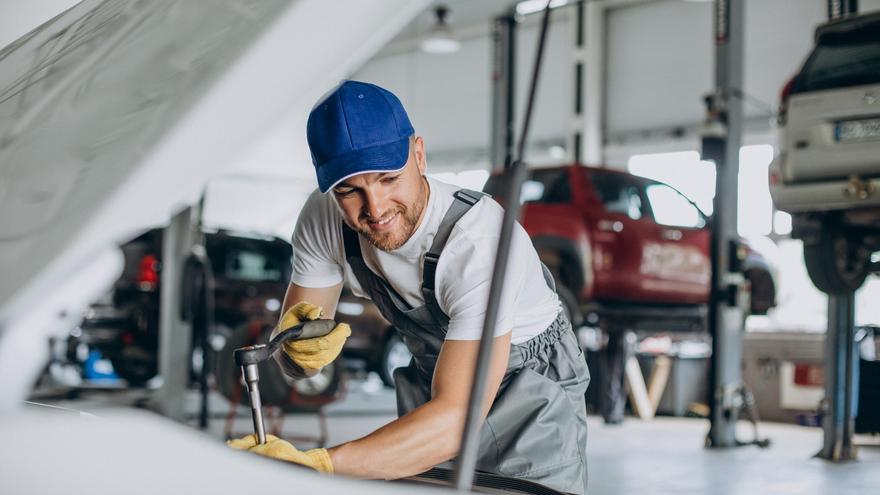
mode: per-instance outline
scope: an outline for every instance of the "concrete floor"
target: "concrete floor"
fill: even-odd
[[[803,494],[880,494],[880,445],[860,448],[859,461],[840,464],[829,463],[812,457],[822,446],[822,433],[820,429],[772,423],[761,424],[760,433],[773,441],[767,450],[752,446],[711,451],[702,447],[708,425],[707,421],[684,418],[659,418],[646,422],[628,418],[621,426],[607,426],[598,421],[592,421],[588,449],[591,494],[691,494]],[[751,429],[742,423],[740,434],[743,439],[750,439]]]
[[[829,463],[812,457],[822,445],[821,429],[771,423],[761,424],[760,433],[772,440],[771,448],[745,447],[721,450],[707,450],[702,445],[709,423],[697,419],[660,417],[648,422],[628,418],[622,425],[606,426],[599,418],[591,417],[589,427],[588,456],[591,495],[698,494],[728,495],[801,494],[805,495],[820,494],[835,495],[880,494],[880,442],[860,447],[859,461],[840,464]],[[366,393],[355,386],[346,399],[328,410],[331,445],[364,435],[395,418],[393,391],[387,389]],[[314,431],[317,421],[311,416],[292,415],[285,419],[282,435],[293,436]],[[750,438],[751,428],[743,422],[739,433],[744,440]],[[250,425],[250,418],[239,419],[246,434]]]
[[[761,434],[770,437],[773,443],[770,448],[745,447],[721,450],[708,450],[702,447],[708,423],[703,420],[680,418],[657,418],[649,423],[629,418],[621,425],[606,426],[597,418],[590,417],[588,448],[591,495],[698,494],[729,495],[800,494],[880,494],[880,439],[860,439],[861,442],[873,441],[874,445],[861,447],[858,461],[840,464],[835,464],[813,458],[823,442],[821,429],[770,423],[761,424]],[[362,436],[395,418],[394,391],[369,381],[352,383],[344,400],[329,407],[326,414],[329,432],[328,444],[333,445]],[[284,417],[281,437],[288,438],[317,435],[319,422],[313,414],[297,414]],[[224,414],[229,406],[220,396],[212,397],[211,408],[214,414],[208,433],[220,440],[224,434]],[[92,398],[59,404],[83,410],[107,405],[108,396],[103,394]],[[236,436],[253,432],[248,408],[239,407],[235,423]],[[743,423],[740,433],[743,439],[749,438],[751,430]],[[313,441],[295,440],[299,447],[308,448],[314,445]]]

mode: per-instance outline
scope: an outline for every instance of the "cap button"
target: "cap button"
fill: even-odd
[[[364,97],[364,95],[363,94],[359,94],[358,97],[359,99],[363,99]]]

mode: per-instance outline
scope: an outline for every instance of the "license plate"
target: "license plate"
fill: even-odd
[[[861,141],[880,139],[880,118],[867,119],[837,122],[835,133],[835,137],[837,141],[842,142]]]

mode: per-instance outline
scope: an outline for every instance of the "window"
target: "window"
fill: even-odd
[[[644,212],[639,184],[627,177],[621,175],[593,172],[591,176],[596,192],[608,213],[618,213],[626,215],[631,219],[638,220],[643,216]]]
[[[797,78],[793,92],[815,91],[819,90],[860,85],[880,83],[880,26],[874,25],[849,33],[838,33],[822,37],[819,43],[806,63],[802,72]]]
[[[644,154],[631,156],[628,162],[628,170],[632,174],[668,184],[691,200],[708,216],[712,213],[715,188],[716,174],[714,162],[701,161],[699,152],[693,151],[675,152]]]
[[[489,178],[489,172],[486,170],[466,170],[458,172],[444,172],[427,174],[431,177],[444,182],[464,188],[478,191],[482,189]]]
[[[651,184],[646,187],[646,194],[656,222],[661,225],[676,227],[693,228],[701,228],[705,226],[705,221],[696,206],[676,190],[664,184]]]
[[[553,204],[562,204],[571,202],[571,193],[569,177],[569,169],[538,169],[529,171],[529,176],[524,182],[521,189],[521,201],[525,203],[534,202]],[[495,175],[490,178],[483,190],[497,199],[506,193],[506,175]]]
[[[225,272],[225,277],[232,280],[251,281],[266,281],[283,282],[283,270],[279,260],[273,260],[261,253],[257,252],[234,249],[230,249],[227,254]]]
[[[634,155],[629,158],[628,170],[634,174],[667,184],[694,202],[705,215],[712,215],[715,190],[716,171],[714,162],[701,161],[699,153],[694,151]],[[769,190],[767,171],[775,151],[771,145],[751,145],[741,147],[739,157],[738,194],[738,234],[745,237],[763,236],[770,233],[773,216],[772,202]]]

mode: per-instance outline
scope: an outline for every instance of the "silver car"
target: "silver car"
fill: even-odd
[[[783,89],[780,112],[779,153],[770,167],[770,190],[777,208],[793,215],[793,236],[803,238],[806,265],[811,278],[818,288],[830,294],[846,293],[860,287],[871,268],[872,253],[880,249],[880,13],[849,18],[824,24],[816,30],[815,47],[797,74]]]

